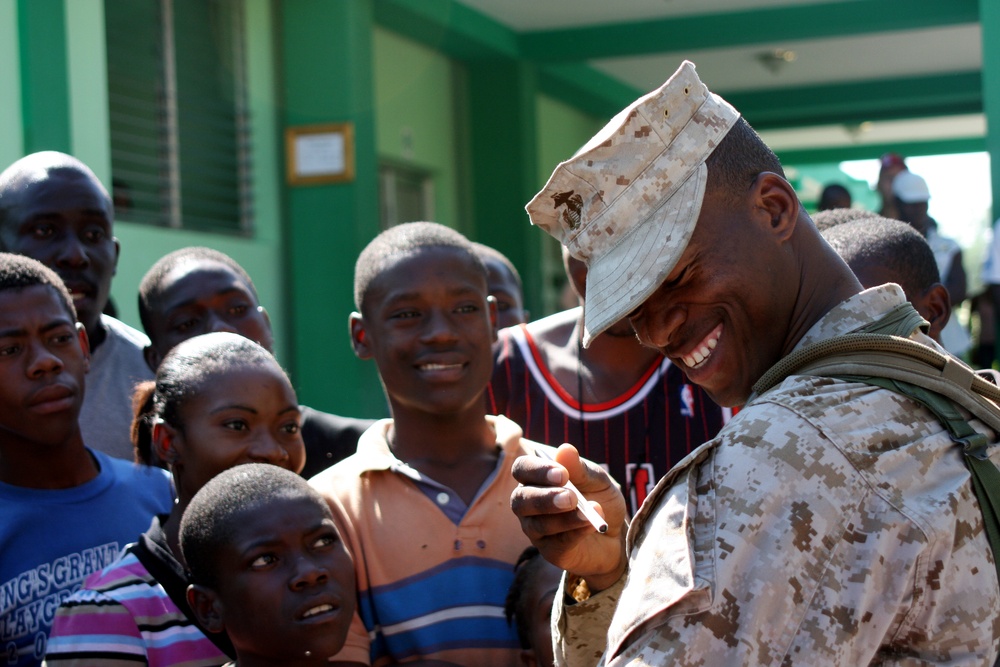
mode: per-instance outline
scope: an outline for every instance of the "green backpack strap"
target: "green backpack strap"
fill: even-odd
[[[892,335],[865,333],[850,333],[804,347],[783,358],[763,375],[753,386],[753,393],[748,403],[775,386],[791,375],[810,375],[828,377],[852,376],[857,377],[886,377],[920,386],[942,395],[969,411],[993,430],[1000,434],[1000,387],[981,376],[959,360],[910,339]]]
[[[854,330],[847,334],[808,345],[798,349],[781,359],[773,366],[754,384],[749,402],[803,367],[820,360],[824,360],[830,356],[847,352],[865,352],[870,350],[873,342],[889,340],[893,337],[906,338],[919,327],[926,326],[926,322],[909,302],[902,302],[878,319]]]
[[[854,333],[871,333],[907,337],[918,328],[924,328],[925,332],[929,324],[916,310],[909,301],[897,305],[877,320],[858,328]]]

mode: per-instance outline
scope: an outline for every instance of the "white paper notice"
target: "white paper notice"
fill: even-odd
[[[300,177],[325,176],[341,174],[345,171],[345,142],[343,134],[335,132],[325,133],[300,135],[295,138],[295,167],[296,175]]]

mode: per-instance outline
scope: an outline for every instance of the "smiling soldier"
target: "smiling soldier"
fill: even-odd
[[[558,167],[542,192],[528,206],[530,217],[588,264],[585,343],[627,315],[641,342],[662,352],[721,405],[744,407],[717,435],[675,466],[652,491],[626,532],[623,498],[603,470],[580,460],[568,444],[560,448],[555,463],[524,457],[515,464],[514,475],[522,484],[511,497],[522,527],[546,558],[569,572],[554,609],[558,665],[660,665],[992,665],[1000,638],[998,577],[982,514],[961,449],[929,409],[908,396],[861,381],[794,373],[770,387],[759,380],[792,352],[855,332],[890,332],[940,352],[899,286],[891,283],[865,290],[809,219],[775,156],[730,104],[707,90],[687,61],[667,83],[621,112],[575,156]],[[572,495],[560,486],[568,479],[603,509],[610,529],[598,534],[570,510]],[[564,217],[568,191],[582,195],[578,214]],[[976,419],[970,422],[991,443],[997,438]]]

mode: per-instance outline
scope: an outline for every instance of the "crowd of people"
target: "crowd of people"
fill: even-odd
[[[978,495],[956,444],[934,414],[902,394],[851,379],[792,374],[771,388],[757,382],[791,352],[859,331],[889,331],[940,352],[948,347],[952,305],[966,298],[961,256],[926,217],[927,183],[901,166],[889,181],[893,208],[876,214],[837,205],[838,191],[813,219],[805,212],[774,155],[733,107],[707,89],[687,62],[663,86],[633,103],[556,171],[527,208],[531,222],[559,240],[576,306],[532,321],[526,310],[518,270],[500,253],[436,222],[410,222],[382,231],[357,257],[349,326],[352,351],[377,367],[390,417],[373,421],[328,414],[302,405],[274,354],[271,322],[249,274],[233,258],[205,246],[180,249],[155,262],[137,288],[142,333],[105,313],[118,256],[112,199],[86,164],[59,152],[29,154],[0,173],[0,606],[0,635],[8,665],[396,665],[452,666],[993,664],[1000,649],[1000,583]],[[597,531],[580,504],[605,520]],[[986,425],[971,419],[975,430],[997,441]]]
[[[937,221],[927,214],[931,195],[927,181],[909,169],[904,159],[896,153],[887,153],[881,157],[876,187],[881,203],[878,213],[881,217],[905,222],[922,235],[933,253],[940,281],[946,289],[952,308],[957,311],[970,295],[968,291],[969,285],[961,246],[954,240],[940,233]],[[939,341],[949,352],[978,366],[992,367],[994,360],[993,328],[995,319],[989,287],[971,301],[981,319],[975,347],[968,325],[952,316],[945,324]],[[850,193],[840,184],[829,184],[823,191],[818,206],[820,214],[830,210],[853,209]],[[982,273],[987,285],[996,278],[991,274],[989,257]]]

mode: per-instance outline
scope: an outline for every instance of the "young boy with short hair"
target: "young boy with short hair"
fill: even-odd
[[[117,559],[120,549],[137,538],[148,526],[154,515],[168,513],[174,501],[169,475],[161,470],[138,465],[86,448],[78,421],[84,398],[84,379],[89,367],[89,344],[83,325],[78,324],[72,298],[60,277],[35,259],[0,252],[0,508],[0,635],[8,665],[31,666],[41,663],[55,612],[61,601],[80,586],[86,577]]]
[[[513,565],[528,543],[508,506],[515,484],[510,472],[513,460],[542,446],[522,439],[520,427],[505,418],[485,415],[484,393],[492,372],[492,344],[495,339],[495,310],[488,296],[486,269],[469,241],[457,232],[439,224],[423,222],[399,225],[380,234],[360,253],[355,269],[355,311],[350,318],[351,339],[357,356],[376,362],[393,417],[376,423],[360,438],[358,452],[310,481],[327,499],[354,560],[360,604],[343,651],[336,658],[341,661],[378,666],[413,660],[436,660],[479,667],[518,665],[519,645],[515,632],[504,622],[504,601],[513,577]]]
[[[524,302],[522,281],[519,273],[510,259],[498,250],[484,244],[473,242],[472,244],[487,270],[488,293],[497,301],[497,324],[499,329],[517,325],[528,321],[528,314],[524,307]]]
[[[194,495],[181,520],[180,545],[193,582],[187,589],[188,603],[202,625],[211,632],[226,632],[234,645],[239,667],[301,667],[325,665],[343,645],[356,604],[353,566],[324,500],[305,480],[289,471],[271,464],[253,463],[232,467],[213,478]]]
[[[873,288],[888,282],[896,283],[902,288],[907,299],[929,324],[928,335],[941,344],[941,335],[950,320],[951,304],[946,287],[942,284],[933,252],[926,239],[909,224],[863,212],[851,214],[852,209],[835,209],[818,213],[814,219],[824,238],[849,266],[864,288]]]
[[[149,367],[155,371],[163,357],[178,343],[204,333],[223,331],[236,333],[256,342],[273,354],[273,336],[269,316],[259,300],[255,285],[246,270],[230,256],[211,248],[194,246],[180,249],[165,255],[148,270],[140,283],[138,299],[140,320],[151,342],[144,352]],[[372,420],[347,417],[324,412],[302,405],[302,436],[307,455],[302,477],[309,478],[353,453],[361,434],[372,424]]]
[[[149,342],[142,333],[106,313],[120,252],[120,243],[114,236],[114,211],[111,197],[91,169],[75,157],[55,151],[40,151],[21,158],[0,172],[0,251],[20,254],[40,261],[61,277],[70,292],[76,313],[88,336],[90,363],[86,396],[79,420],[84,439],[91,448],[131,462],[133,452],[130,437],[132,389],[137,383],[151,379],[152,375],[143,361],[142,349]]]

